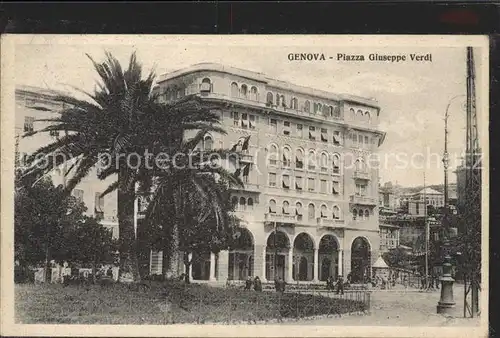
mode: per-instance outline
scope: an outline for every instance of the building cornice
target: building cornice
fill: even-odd
[[[380,111],[380,107],[377,101],[375,100],[348,94],[338,94],[308,87],[293,84],[285,81],[281,81],[267,76],[263,73],[246,70],[214,63],[199,63],[186,68],[164,74],[159,76],[158,83],[161,83],[168,80],[172,80],[190,74],[202,71],[223,73],[231,75],[235,75],[241,77],[265,84],[270,87],[287,91],[291,91],[296,93],[315,97],[328,100],[350,102],[365,105],[377,109],[377,115]]]

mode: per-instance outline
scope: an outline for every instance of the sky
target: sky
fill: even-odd
[[[157,37],[150,40],[136,36],[123,36],[119,38],[103,40],[74,36],[70,39],[60,40],[50,37],[34,37],[19,40],[15,47],[16,85],[29,85],[71,91],[74,87],[92,91],[98,78],[86,53],[98,61],[104,60],[104,52],[109,51],[125,65],[134,50],[146,73],[153,69],[159,75],[202,62],[213,62],[263,73],[270,77],[300,85],[337,93],[347,93],[377,99],[381,108],[379,129],[386,132],[385,143],[378,149],[381,160],[380,183],[390,181],[406,186],[422,185],[425,174],[427,184],[441,184],[443,180],[443,170],[441,162],[444,146],[444,115],[451,98],[449,124],[450,182],[454,182],[456,178],[452,172],[465,148],[465,98],[466,90],[466,47],[442,47],[437,43],[424,45],[407,43],[398,47],[394,43],[384,46],[378,43],[354,46],[350,40],[343,43],[334,43],[329,40],[316,40],[306,37],[275,37],[264,40],[219,36],[213,39],[206,37],[187,38]],[[370,53],[386,55],[432,54],[432,62],[349,62],[336,60],[337,53],[364,55],[366,59]],[[288,53],[324,53],[327,61],[288,61]],[[413,165],[404,165],[398,159],[413,158]]]

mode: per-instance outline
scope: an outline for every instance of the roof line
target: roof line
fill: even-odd
[[[177,78],[184,75],[202,71],[212,71],[236,75],[256,81],[264,83],[270,86],[279,88],[285,90],[289,90],[303,94],[320,98],[342,101],[348,101],[363,104],[381,110],[377,100],[362,97],[349,94],[339,94],[313,88],[297,85],[284,81],[272,78],[260,72],[251,71],[230,66],[226,66],[215,63],[199,63],[178,70],[160,75],[157,83],[159,83]]]

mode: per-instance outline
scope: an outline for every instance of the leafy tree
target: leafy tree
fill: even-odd
[[[397,267],[407,269],[411,268],[410,267],[410,255],[403,249],[398,247],[391,250],[387,252],[383,253],[382,258],[387,262],[390,267]]]
[[[17,187],[15,194],[15,234],[14,238],[15,250],[15,257],[22,266],[44,264],[47,276],[49,272],[48,265],[51,260],[61,261],[65,259],[65,244],[63,238],[64,231],[66,231],[83,218],[83,213],[86,209],[83,203],[71,196],[66,195],[62,186],[55,187],[50,178],[41,178],[34,185],[32,181],[25,185]]]
[[[64,239],[64,250],[63,254],[66,260],[84,264],[90,264],[92,267],[92,274],[95,282],[97,264],[113,262],[113,253],[117,248],[117,244],[112,238],[112,232],[99,223],[95,218],[86,216],[77,222],[75,226],[65,232]]]
[[[218,114],[213,113],[199,98],[187,96],[168,104],[158,102],[157,95],[153,95],[154,74],[150,72],[144,80],[142,76],[142,67],[133,53],[128,68],[124,71],[117,59],[107,52],[106,61],[98,64],[89,56],[100,78],[100,82],[93,94],[87,93],[87,100],[78,99],[72,96],[60,95],[54,97],[54,101],[66,104],[69,107],[62,110],[60,116],[40,121],[50,122],[51,126],[24,135],[29,136],[40,132],[65,131],[65,135],[56,141],[39,149],[29,158],[30,168],[23,175],[36,175],[47,172],[66,161],[75,160],[71,165],[68,173],[70,177],[66,189],[70,191],[97,166],[105,164],[104,168],[97,174],[100,179],[105,179],[111,176],[117,178],[102,195],[117,190],[118,195],[118,218],[120,238],[120,271],[132,271],[135,280],[140,279],[137,255],[138,248],[134,230],[134,204],[137,184],[147,187],[140,190],[146,190],[150,187],[152,174],[146,165],[148,154],[166,153],[171,159],[183,144],[184,135],[191,130],[220,131]],[[109,161],[103,163],[101,154],[109,155]],[[47,166],[38,165],[40,161],[48,159]]]

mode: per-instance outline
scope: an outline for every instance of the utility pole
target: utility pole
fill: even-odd
[[[477,130],[476,98],[475,91],[475,68],[472,47],[467,47],[467,106],[466,151],[466,187],[465,220],[466,218],[464,243],[466,248],[465,257],[466,267],[469,278],[468,291],[467,288],[467,283],[465,283],[465,307],[467,307],[467,295],[470,290],[472,292],[470,314],[472,318],[479,313],[479,297],[481,265],[481,187],[481,163],[478,131]]]
[[[437,313],[449,314],[453,312],[455,305],[453,297],[453,286],[454,280],[451,273],[452,269],[450,250],[450,240],[449,207],[448,184],[448,169],[449,165],[448,142],[448,126],[449,108],[454,100],[465,95],[458,95],[451,98],[446,108],[444,123],[445,134],[443,160],[444,172],[444,204],[441,236],[443,240],[442,249],[444,257],[442,266],[441,289],[441,295],[437,307]]]
[[[273,261],[274,279],[275,281],[277,278],[277,265],[276,267],[277,261],[277,256],[278,252],[276,240],[277,234],[277,224],[278,223],[274,222],[274,249],[275,249]]]
[[[424,214],[425,236],[425,273],[426,289],[428,286],[429,271],[428,264],[429,242],[429,226],[427,218],[427,203],[425,173],[424,171]]]

